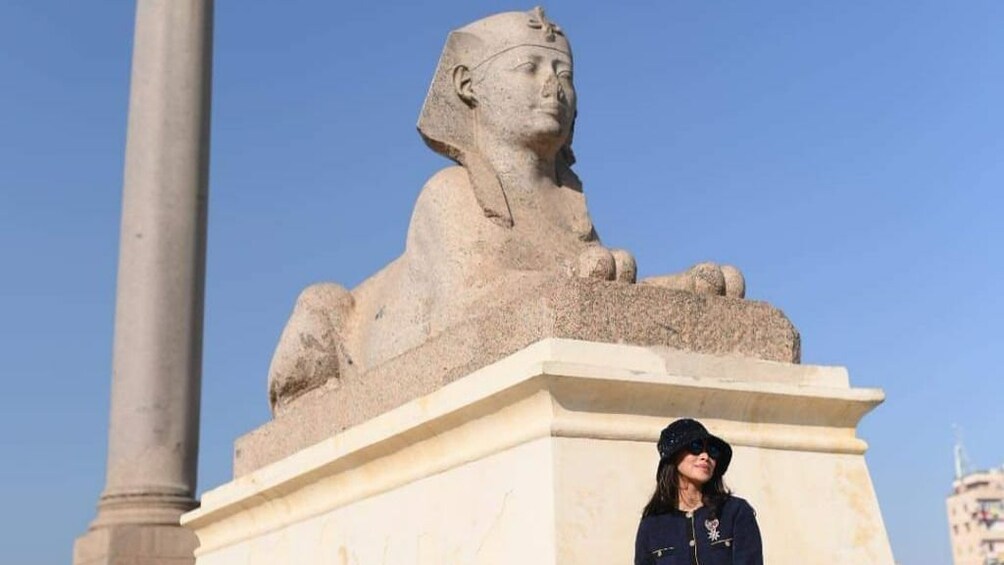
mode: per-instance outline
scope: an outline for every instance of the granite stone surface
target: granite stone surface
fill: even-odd
[[[719,296],[711,296],[647,285],[554,276],[523,287],[517,292],[485,298],[485,306],[478,314],[450,326],[421,343],[364,372],[344,374],[286,403],[277,404],[274,420],[237,440],[235,447],[234,474],[240,476],[425,394],[540,340],[553,337],[599,342],[667,347],[701,353],[795,363],[800,361],[800,340],[798,332],[782,312],[766,303]]]
[[[375,389],[366,398],[394,398],[385,408],[408,396],[403,390],[427,392],[429,383],[445,381],[469,368],[485,365],[542,337],[571,337],[642,344],[658,344],[698,351],[732,353],[768,359],[797,360],[797,341],[789,324],[778,334],[775,325],[753,327],[749,312],[761,312],[764,306],[709,302],[700,297],[745,297],[746,280],[736,267],[704,261],[686,270],[637,281],[638,266],[630,251],[604,247],[591,219],[581,181],[572,170],[575,160],[572,145],[577,109],[571,46],[564,30],[537,8],[526,12],[507,12],[480,19],[449,34],[419,118],[418,132],[431,149],[457,163],[436,173],[425,183],[415,205],[403,254],[351,291],[330,281],[308,287],[297,300],[269,367],[269,401],[274,415],[281,416],[305,395],[364,380]],[[405,358],[410,361],[405,373],[422,372],[422,377],[402,376],[390,383],[378,376]],[[346,404],[334,412],[375,414],[367,408]],[[689,293],[660,292],[656,287]],[[422,385],[407,386],[412,377]]]

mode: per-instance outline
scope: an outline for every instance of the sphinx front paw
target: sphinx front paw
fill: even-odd
[[[633,254],[626,250],[622,249],[614,249],[610,251],[614,258],[616,269],[615,280],[619,282],[634,284],[637,279],[637,264]]]
[[[653,277],[643,280],[642,283],[691,292],[698,294],[739,298],[745,298],[745,281],[744,277],[739,269],[730,265],[720,265],[710,262],[702,262],[681,273]]]
[[[573,274],[581,278],[590,278],[608,281],[614,281],[628,283],[636,283],[637,268],[635,259],[631,253],[622,249],[610,249],[597,245],[588,247],[578,256],[576,264],[572,269]]]
[[[720,268],[725,280],[725,295],[730,297],[741,298],[745,298],[746,289],[746,285],[744,276],[740,270],[736,267],[731,265],[721,265]]]
[[[612,252],[606,248],[599,245],[595,245],[586,248],[580,253],[572,270],[574,275],[581,278],[588,278],[611,281],[616,279],[616,261]]]

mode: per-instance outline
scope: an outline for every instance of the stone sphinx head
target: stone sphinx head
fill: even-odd
[[[506,188],[487,156],[505,149],[527,150],[554,164],[556,181],[578,191],[579,183],[569,168],[574,161],[571,145],[576,111],[576,98],[572,78],[572,53],[567,39],[559,27],[547,19],[540,7],[527,12],[508,12],[486,17],[454,31],[449,35],[420,115],[418,129],[426,143],[435,151],[463,165],[468,171],[474,192],[486,215],[500,224],[512,225],[512,218],[505,199]]]

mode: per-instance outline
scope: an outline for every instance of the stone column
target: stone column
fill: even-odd
[[[198,442],[207,211],[213,0],[138,0],[137,7],[126,151],[114,343],[110,425],[106,483],[91,529],[75,544],[74,561],[77,565],[121,563],[178,564],[194,561],[195,537],[178,525],[180,514],[199,505],[195,499]]]

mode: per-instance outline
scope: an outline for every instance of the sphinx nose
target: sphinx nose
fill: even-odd
[[[547,98],[553,98],[561,102],[566,102],[566,96],[560,82],[555,74],[551,73],[547,75],[547,76],[542,86],[541,93],[542,97]]]

